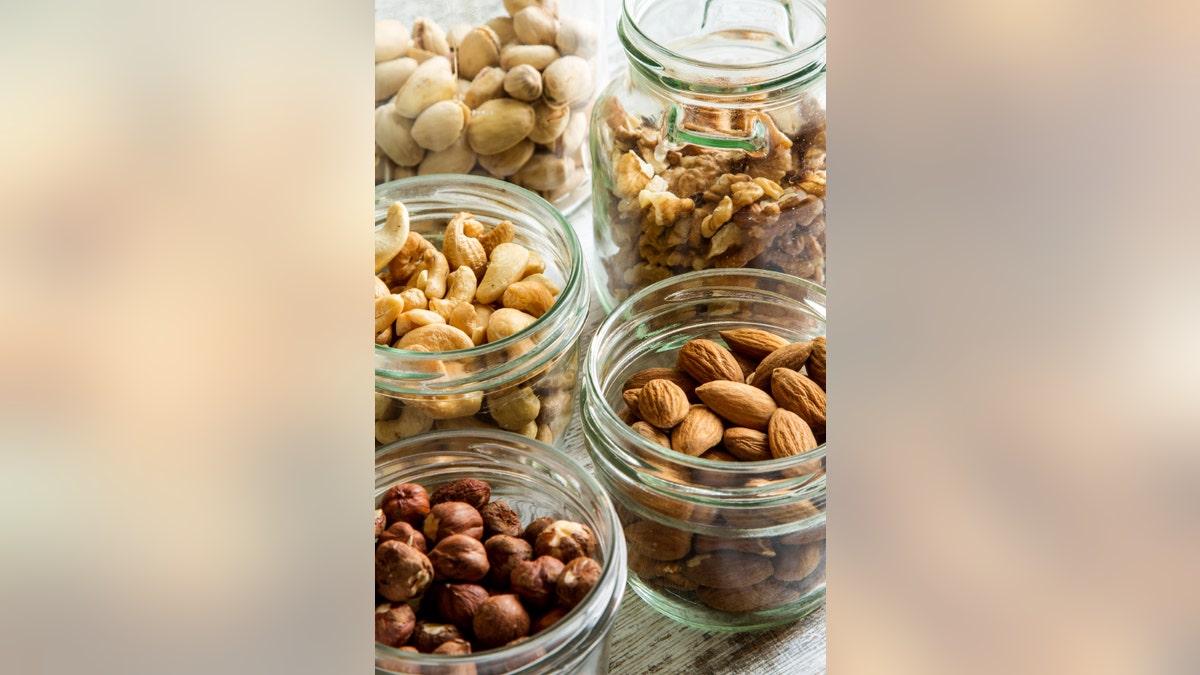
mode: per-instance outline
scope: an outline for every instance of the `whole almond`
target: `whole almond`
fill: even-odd
[[[777,405],[772,397],[764,391],[750,385],[726,380],[715,380],[696,387],[696,394],[714,413],[737,426],[766,431],[772,414],[776,411]]]
[[[708,450],[721,443],[724,433],[724,425],[721,419],[706,406],[697,404],[691,407],[680,424],[673,432],[670,440],[671,448],[677,452],[693,456],[700,456]]]
[[[698,383],[689,375],[673,368],[656,367],[644,369],[633,374],[627,379],[622,388],[624,390],[640,388],[652,379],[667,379],[679,386],[685,393],[689,400],[696,400],[695,389]]]
[[[771,416],[769,422],[768,438],[772,456],[776,458],[795,456],[816,448],[818,444],[812,431],[807,424],[801,417],[790,411],[779,407]]]
[[[755,361],[760,361],[772,352],[790,344],[787,340],[777,335],[759,329],[747,328],[722,331],[718,332],[733,353],[745,356]]]
[[[771,561],[763,556],[735,551],[718,550],[711,553],[701,554],[686,560],[681,570],[684,576],[702,586],[730,589],[751,586],[772,577],[773,569]]]
[[[705,339],[694,339],[685,344],[680,350],[677,357],[676,368],[686,373],[701,384],[715,380],[744,381],[740,367],[731,353],[716,342]]]
[[[743,427],[730,427],[724,431],[724,444],[728,452],[743,461],[765,461],[773,459],[770,449],[767,434],[757,430]]]
[[[641,391],[641,387],[634,389],[629,389],[622,392],[622,397],[627,406],[632,410],[637,411],[638,407],[638,402]]]
[[[625,527],[624,532],[631,551],[652,560],[667,561],[683,558],[691,550],[692,536],[690,532],[673,528],[651,521],[638,521]]]
[[[794,546],[780,546],[774,563],[774,578],[787,582],[800,581],[813,572],[818,566],[822,558],[823,545],[816,543]]]
[[[796,590],[775,579],[770,579],[745,588],[727,589],[701,587],[696,590],[700,600],[709,607],[718,611],[733,613],[744,613],[781,605],[798,599],[800,595]]]
[[[767,557],[773,557],[777,554],[772,547],[769,539],[754,537],[719,537],[696,534],[693,541],[693,549],[697,554],[708,553],[719,550],[729,550],[755,554]]]
[[[802,368],[808,359],[813,343],[809,342],[800,342],[787,345],[772,352],[762,360],[752,376],[749,383],[765,391],[771,391],[771,378],[773,371],[777,368],[787,368],[798,371]]]
[[[772,392],[777,403],[780,407],[795,413],[805,420],[815,435],[824,435],[826,423],[826,394],[817,383],[795,370],[784,368],[776,368],[772,375]]]
[[[671,381],[663,379],[656,379],[649,382],[641,388],[637,398],[637,407],[640,418],[660,429],[670,429],[682,422],[690,408],[686,395],[680,387]]]
[[[638,421],[631,425],[632,429],[640,435],[657,444],[668,449],[672,447],[671,438],[667,435],[658,429],[644,421]]]
[[[826,337],[818,337],[812,341],[812,348],[804,368],[810,378],[820,386],[822,390],[826,389]]]

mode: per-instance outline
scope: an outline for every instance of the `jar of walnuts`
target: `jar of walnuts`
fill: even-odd
[[[746,267],[779,271],[822,284],[825,278],[826,169],[825,2],[821,0],[625,0],[617,31],[629,61],[628,74],[616,79],[597,98],[592,120],[593,200],[595,235],[595,284],[605,310],[647,285],[693,270]]]
[[[825,596],[826,422],[825,399],[826,377],[825,292],[812,282],[765,270],[704,270],[651,285],[617,307],[599,329],[586,356],[580,397],[585,440],[598,476],[615,503],[628,544],[630,586],[649,604],[673,620],[704,629],[755,630],[795,621],[819,606]]]

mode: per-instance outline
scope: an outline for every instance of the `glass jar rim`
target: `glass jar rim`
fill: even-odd
[[[391,658],[407,662],[414,666],[443,667],[466,664],[500,664],[509,659],[517,652],[543,650],[544,655],[511,671],[513,673],[540,672],[536,667],[554,664],[542,664],[541,660],[558,653],[571,652],[572,632],[582,636],[588,632],[587,617],[592,612],[602,612],[607,604],[615,603],[609,621],[615,620],[615,609],[619,608],[624,592],[626,551],[621,525],[611,498],[593,475],[578,462],[561,450],[538,440],[503,430],[470,428],[433,431],[395,441],[376,450],[376,465],[385,454],[410,446],[418,447],[444,439],[464,438],[519,449],[519,445],[531,446],[540,453],[535,460],[561,475],[569,476],[587,487],[589,499],[594,499],[603,505],[603,512],[613,536],[605,555],[600,577],[587,598],[550,627],[521,643],[465,655],[437,655],[405,652],[376,642],[376,650]],[[455,451],[430,451],[431,455],[454,454]],[[610,589],[609,597],[594,591],[602,588]],[[410,457],[419,457],[424,453],[416,451]]]
[[[604,338],[617,330],[625,311],[651,296],[677,285],[735,274],[771,280],[800,287],[825,297],[825,289],[819,284],[775,271],[747,268],[729,269],[721,268],[691,272],[657,282],[637,292],[618,305],[596,330],[585,360],[581,397],[586,409],[599,420],[607,433],[616,433],[627,447],[631,445],[647,456],[659,461],[730,477],[748,478],[758,474],[792,469],[827,455],[827,442],[799,455],[757,462],[726,462],[695,457],[667,449],[639,434],[619,418],[615,410],[606,403],[601,388],[599,365],[604,362],[601,352],[607,342]],[[732,497],[761,495],[759,487],[737,487],[717,488],[709,486],[696,489],[680,483],[672,487],[697,494],[717,494]],[[797,477],[772,482],[775,489],[786,490],[795,482],[795,487],[810,485],[809,478]],[[757,288],[735,287],[739,293],[755,293],[777,296]]]

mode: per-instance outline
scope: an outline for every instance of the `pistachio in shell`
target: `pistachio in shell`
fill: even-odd
[[[512,97],[525,102],[531,102],[540,98],[543,88],[541,74],[529,64],[522,64],[507,72],[504,81],[504,90]]]
[[[576,112],[571,114],[571,118],[568,123],[560,138],[561,146],[561,153],[565,156],[571,156],[581,149],[588,135],[588,115]]]
[[[384,20],[375,22],[375,62],[378,63],[395,59],[404,55],[410,47],[411,41],[408,30],[401,21],[392,20]]]
[[[411,131],[413,139],[424,148],[431,151],[441,151],[451,146],[462,134],[470,117],[470,109],[464,104],[455,100],[447,100],[437,102],[424,110],[414,121]]]
[[[394,100],[396,113],[410,119],[414,119],[427,108],[437,102],[453,98],[457,91],[457,80],[452,72],[449,60],[439,55],[422,62],[401,87]]]
[[[541,71],[558,59],[560,55],[555,47],[544,45],[526,45],[513,44],[504,47],[500,53],[500,64],[506,71],[523,64],[528,64]]]
[[[543,83],[546,100],[553,105],[568,105],[590,96],[592,89],[592,66],[585,60],[577,56],[563,56],[547,66],[543,75]]]
[[[568,125],[572,116],[569,108],[551,106],[543,101],[538,101],[533,104],[535,115],[535,123],[534,128],[529,134],[528,138],[535,143],[546,145],[552,143],[561,136]]]
[[[571,19],[564,19],[559,23],[555,44],[561,54],[578,56],[584,58],[589,58],[596,53],[598,45],[598,36],[590,24]]]
[[[518,39],[526,45],[544,45],[555,46],[558,28],[556,19],[540,6],[531,6],[517,12],[513,17],[513,28]]]
[[[463,102],[471,109],[477,108],[485,102],[502,96],[504,92],[503,85],[507,74],[499,68],[491,67],[485,67],[475,76],[463,97]]]
[[[394,102],[376,108],[375,117],[375,142],[393,163],[402,167],[412,167],[420,163],[426,151],[411,137],[412,121],[395,113]]]
[[[441,56],[449,57],[451,53],[447,37],[443,29],[434,21],[419,17],[414,21],[413,32],[413,47]]]
[[[494,155],[512,147],[524,139],[533,128],[535,120],[533,108],[528,104],[508,98],[499,98],[485,102],[476,109],[467,128],[467,138],[473,150],[482,155]]]
[[[486,170],[491,175],[502,178],[506,178],[513,175],[527,163],[535,149],[534,142],[528,138],[522,140],[512,147],[502,152],[491,155],[480,155],[478,159],[480,166]]]
[[[501,46],[511,44],[517,40],[513,25],[513,21],[511,17],[496,17],[485,22],[484,25],[493,30],[499,39]]]
[[[448,147],[440,151],[427,153],[417,170],[419,175],[436,174],[459,174],[469,172],[474,166],[476,162],[476,155],[467,142],[465,134],[461,134],[459,138]]]
[[[396,94],[404,83],[415,71],[419,65],[416,60],[408,57],[402,57],[396,59],[375,63],[375,101],[384,100]]]
[[[540,152],[534,154],[530,159],[521,169],[511,176],[511,181],[519,186],[536,191],[545,191],[552,190],[558,187],[566,180],[568,170],[567,161],[550,153]]]
[[[487,67],[495,66],[500,63],[501,45],[499,38],[494,31],[486,26],[480,26],[467,33],[457,51],[459,71],[461,77],[472,79],[476,77],[480,71]]]
[[[460,46],[463,39],[473,28],[472,24],[464,23],[459,23],[451,27],[446,36],[447,43],[451,50],[455,50]]]

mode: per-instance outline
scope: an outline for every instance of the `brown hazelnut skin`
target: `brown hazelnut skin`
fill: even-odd
[[[481,581],[487,574],[490,568],[485,547],[480,541],[467,535],[455,534],[442,539],[429,554],[429,559],[433,566],[436,578],[440,580],[475,582]]]
[[[423,553],[427,553],[427,547],[426,540],[423,534],[408,523],[401,521],[391,525],[379,536],[378,543],[381,544],[387,541],[399,541],[409,545]]]
[[[463,636],[457,627],[451,624],[442,624],[425,621],[418,621],[411,641],[421,653],[431,653],[442,644],[454,640],[462,640]]]
[[[541,531],[534,544],[534,551],[536,555],[541,556],[547,555],[557,558],[565,563],[579,557],[592,557],[595,552],[595,538],[590,529],[579,523],[563,520],[559,520],[554,522]]]
[[[404,521],[415,527],[420,527],[430,510],[429,496],[425,489],[419,485],[411,483],[403,483],[391,487],[385,493],[381,503],[381,507],[389,523]]]
[[[528,635],[531,623],[530,617],[516,595],[506,594],[489,597],[478,610],[472,623],[477,640],[489,648],[499,647],[516,639]]]
[[[480,605],[489,597],[488,590],[480,585],[467,583],[442,585],[436,592],[436,604],[439,614],[443,620],[453,624],[463,630],[469,630],[472,625],[473,619]]]
[[[516,537],[503,534],[499,534],[487,539],[484,543],[490,566],[488,581],[493,587],[508,588],[511,573],[517,564],[532,559],[532,546],[524,540]]]
[[[548,606],[553,600],[555,596],[555,587],[564,568],[564,564],[555,558],[548,556],[542,556],[534,560],[519,563],[512,571],[510,577],[510,585],[513,592],[533,606],[540,607]]]
[[[376,564],[375,575],[377,590],[386,599],[393,602],[403,602],[423,594],[432,580],[434,572],[431,560],[413,547],[398,541],[389,541],[377,547],[375,559]]]
[[[403,603],[397,604],[386,603],[376,607],[375,614],[375,641],[392,647],[399,647],[405,644],[411,636],[415,628],[416,620],[414,610],[408,605]]]
[[[468,504],[461,502],[444,502],[434,506],[424,521],[423,531],[428,543],[435,543],[448,536],[458,534],[466,535],[478,540],[482,538],[483,532],[483,521],[478,511]]]
[[[489,484],[482,480],[467,478],[452,481],[441,486],[430,495],[429,502],[431,506],[448,502],[462,502],[466,503],[476,510],[480,510],[489,502],[491,494],[491,488]]]
[[[483,507],[480,511],[484,526],[484,542],[498,534],[503,534],[517,538],[521,533],[521,525],[519,515],[504,501],[493,501]]]
[[[537,634],[547,629],[560,620],[567,614],[568,610],[560,607],[556,607],[541,615],[533,622],[531,629],[531,634]]]
[[[587,595],[599,580],[601,572],[601,565],[592,558],[578,557],[567,563],[556,585],[556,595],[559,606],[568,610],[578,605]]]
[[[552,523],[555,522],[555,518],[543,516],[531,521],[520,536],[533,546],[541,532]]]
[[[471,649],[470,644],[466,640],[458,639],[443,642],[443,643],[433,650],[433,654],[458,655],[471,654]]]
[[[380,536],[387,526],[386,517],[382,510],[383,509],[375,509],[375,537],[377,538]]]

